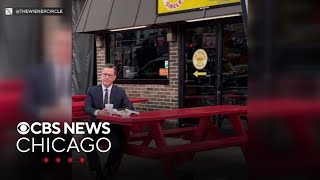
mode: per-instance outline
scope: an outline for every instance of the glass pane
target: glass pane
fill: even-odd
[[[167,29],[161,28],[159,29],[151,29],[120,33],[115,33],[110,35],[110,62],[115,64],[118,69],[118,78],[123,79],[168,79],[168,75],[162,72],[167,72],[168,66],[165,64],[169,64],[168,51],[168,43],[166,39]]]
[[[222,86],[222,104],[246,104],[247,97],[248,79],[248,64],[247,41],[246,36],[242,22],[237,24],[228,24],[224,26],[224,39],[223,58],[222,67],[223,71]]]
[[[211,26],[207,26],[187,28],[185,34],[186,43],[185,46],[185,76],[184,107],[192,107],[210,105],[216,104],[216,89],[215,91],[216,83],[216,35],[216,31],[215,26]],[[205,51],[207,55],[207,63],[203,69],[198,69],[194,66],[193,61],[193,57],[195,52],[200,49]],[[195,72],[206,73],[206,75],[198,75],[198,77],[194,74]]]

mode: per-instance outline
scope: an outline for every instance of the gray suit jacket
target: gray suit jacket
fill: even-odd
[[[90,117],[89,122],[96,121],[96,119],[93,113],[97,110],[101,110],[104,108],[103,99],[102,84],[94,86],[88,88],[87,95],[86,97],[84,110]],[[113,104],[113,109],[125,108],[133,110],[133,106],[131,102],[129,100],[124,89],[115,85],[113,85],[111,90],[110,99],[110,104]]]
[[[26,86],[24,91],[22,105],[22,111],[30,118],[34,121],[38,121],[40,120],[38,116],[40,108],[43,107],[53,106],[56,102],[56,97],[54,81],[54,75],[53,71],[52,64],[42,64],[40,65],[35,65],[31,70],[26,76],[25,83]]]

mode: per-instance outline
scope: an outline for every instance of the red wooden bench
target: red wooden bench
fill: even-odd
[[[73,95],[72,98],[72,102],[85,101],[86,95]]]
[[[250,153],[252,168],[253,170],[251,175],[257,175],[256,179],[260,179],[262,173],[265,178],[268,175],[276,174],[284,176],[288,174],[292,176],[294,173],[305,172],[309,174],[318,174],[319,170],[319,166],[317,166],[320,160],[320,156],[319,152],[320,148],[319,138],[320,116],[320,101],[316,99],[312,100],[300,99],[271,99],[257,100],[252,100],[250,103],[250,117],[249,130],[250,136],[250,149],[253,149]],[[281,133],[276,129],[282,129]]]
[[[24,85],[23,81],[21,80],[0,80],[0,118],[1,126],[2,128],[13,125],[15,123],[20,121],[22,117],[21,114],[21,105],[22,93]]]
[[[12,134],[8,133],[8,131],[16,129],[16,125],[23,119],[21,111],[21,105],[22,93],[24,85],[24,81],[15,79],[13,80],[3,79],[1,80],[0,81],[0,140],[1,144],[0,147],[5,146],[8,142],[12,143],[16,137],[13,137]]]

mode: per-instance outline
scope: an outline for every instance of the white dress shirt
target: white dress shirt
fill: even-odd
[[[103,99],[103,103],[105,101],[104,97],[105,99],[105,92],[106,94],[105,89],[109,89],[108,90],[108,101],[106,102],[110,103],[110,97],[112,86],[111,84],[108,88],[107,88],[102,84]],[[101,110],[96,110],[94,113],[95,116],[97,116],[99,111]]]

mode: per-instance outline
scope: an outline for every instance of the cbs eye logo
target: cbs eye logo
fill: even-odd
[[[24,122],[20,122],[17,126],[17,130],[21,135],[25,135],[30,131],[30,127],[28,123]]]

